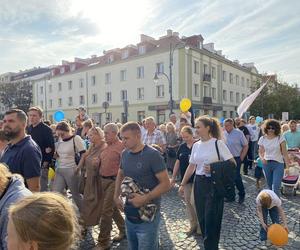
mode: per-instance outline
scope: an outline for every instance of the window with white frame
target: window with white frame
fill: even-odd
[[[226,118],[227,118],[227,111],[223,111],[223,117]]]
[[[139,122],[143,122],[142,121],[145,117],[145,111],[137,111],[137,117]]]
[[[212,67],[212,79],[216,79],[216,67]]]
[[[107,102],[111,102],[112,100],[112,96],[111,92],[106,92],[106,100]]]
[[[226,70],[225,72],[223,69],[222,74],[222,81],[226,82],[227,76]]]
[[[126,48],[126,50],[123,50],[122,53],[121,58],[124,59],[128,58],[129,54],[129,52]]]
[[[164,73],[164,65],[161,61],[160,63],[156,63],[156,72],[159,73]]]
[[[215,101],[217,95],[216,94],[216,89],[214,86],[212,89],[212,97]]]
[[[237,92],[236,95],[236,103],[239,103],[240,101],[240,93]]]
[[[159,85],[157,86],[156,87],[156,97],[160,98],[163,97],[164,97],[164,85]]]
[[[138,51],[140,55],[143,54],[147,53],[146,52],[146,48],[145,45],[141,45],[138,47]]]
[[[96,85],[96,76],[92,76],[91,79],[91,85],[94,86]]]
[[[105,82],[106,84],[110,84],[111,82],[111,73],[106,73],[105,76]]]
[[[68,89],[71,90],[72,90],[72,81],[68,81]]]
[[[241,77],[241,86],[244,86],[245,85],[245,81],[244,77]]]
[[[40,94],[43,94],[43,86],[40,86]]]
[[[84,87],[84,79],[82,78],[80,79],[79,80],[79,87],[82,88]]]
[[[126,70],[121,70],[120,73],[120,81],[126,81]]]
[[[52,84],[50,84],[49,87],[49,93],[52,93]]]
[[[205,74],[209,74],[209,72],[208,65],[206,64],[202,65],[204,66],[203,70],[204,68],[203,72],[205,76]]]
[[[92,94],[92,104],[96,104],[97,102],[97,94]]]
[[[110,55],[109,55],[108,59],[108,63],[112,63],[114,60],[114,55],[112,54]]]
[[[231,72],[229,75],[229,82],[232,83],[233,83],[233,74]]]
[[[205,85],[204,86],[204,95],[205,97],[209,97],[209,87]]]
[[[195,60],[194,61],[194,68],[193,72],[196,74],[199,74],[199,62]]]
[[[234,101],[233,96],[233,91],[230,91],[230,102],[233,102]]]
[[[52,108],[53,106],[53,100],[51,98],[49,101],[49,108]]]
[[[199,84],[194,84],[194,95],[195,97],[199,97],[200,95],[200,88]]]
[[[239,85],[239,77],[240,76],[236,75],[236,85]]]
[[[223,90],[223,101],[227,101],[227,91],[225,90]]]
[[[62,107],[62,98],[58,98],[58,107]]]
[[[126,101],[127,99],[127,90],[121,90],[121,101]]]
[[[144,66],[140,66],[138,67],[137,68],[137,78],[139,79],[143,79],[144,77]]]
[[[139,100],[143,100],[144,98],[144,88],[137,88],[137,99]]]
[[[74,98],[70,97],[68,99],[68,106],[72,106],[73,104],[73,99]]]
[[[84,105],[85,103],[85,99],[83,95],[80,95],[79,98],[79,103],[80,105]]]

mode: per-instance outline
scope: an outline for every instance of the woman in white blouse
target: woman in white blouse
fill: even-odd
[[[279,122],[273,119],[265,120],[264,127],[264,136],[261,137],[258,142],[259,148],[259,156],[263,163],[263,170],[266,177],[267,182],[269,189],[273,190],[280,197],[280,189],[281,183],[284,173],[284,163],[289,164],[289,160],[286,147],[286,142],[284,138],[281,134],[281,127]]]
[[[216,119],[203,116],[197,119],[195,123],[196,132],[200,136],[201,140],[195,143],[192,149],[190,160],[190,162],[180,186],[179,192],[183,194],[185,186],[192,175],[196,171],[194,186],[194,197],[197,215],[198,219],[204,239],[205,250],[217,250],[220,236],[222,218],[223,214],[224,198],[217,195],[213,186],[211,175],[210,164],[219,161],[215,143],[217,139],[217,143],[221,160],[225,161],[230,160],[234,161],[233,157],[229,150],[223,141],[221,141],[221,131],[219,123]]]

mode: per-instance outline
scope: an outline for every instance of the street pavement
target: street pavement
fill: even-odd
[[[222,225],[221,237],[219,247],[222,250],[276,249],[293,250],[300,250],[300,192],[295,196],[290,195],[282,196],[283,207],[287,216],[289,231],[289,242],[287,246],[281,248],[277,248],[265,242],[261,242],[258,237],[259,229],[259,223],[256,214],[256,207],[255,200],[257,193],[253,172],[249,172],[249,176],[243,176],[243,180],[246,190],[246,197],[245,202],[241,205],[236,202],[232,203],[225,203]],[[203,244],[202,236],[195,236],[187,237],[185,233],[189,229],[189,224],[185,212],[185,206],[184,202],[177,194],[178,187],[176,187],[162,197],[162,218],[160,228],[160,249],[168,250],[169,249],[204,249]],[[90,229],[86,237],[80,243],[79,249],[87,250],[92,249],[95,245],[99,230],[98,226]],[[117,250],[127,249],[127,241],[123,240],[122,242],[113,244],[111,249],[119,249]],[[117,226],[113,225],[112,237],[118,234]]]

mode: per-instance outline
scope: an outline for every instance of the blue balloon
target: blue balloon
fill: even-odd
[[[54,119],[55,122],[59,122],[63,120],[65,117],[64,112],[59,110],[60,111],[56,111],[53,115]]]
[[[219,119],[220,123],[223,124],[223,123],[225,119],[226,118],[222,117],[220,118]]]
[[[256,119],[256,123],[260,123],[263,122],[263,117],[257,116]]]

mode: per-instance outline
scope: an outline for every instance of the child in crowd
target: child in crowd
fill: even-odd
[[[268,220],[268,215],[269,213],[272,223],[280,224],[279,223],[279,215],[281,218],[284,226],[287,231],[288,231],[286,218],[284,211],[282,207],[282,203],[280,199],[275,193],[274,191],[266,189],[263,189],[258,195],[256,199],[257,209],[257,214],[261,225],[260,226],[260,240],[263,241],[267,240]]]
[[[256,179],[256,186],[258,191],[260,191],[262,188],[262,179],[264,178],[263,169],[263,164],[260,158],[258,157],[255,162],[256,162],[255,173],[254,171],[254,176]]]

